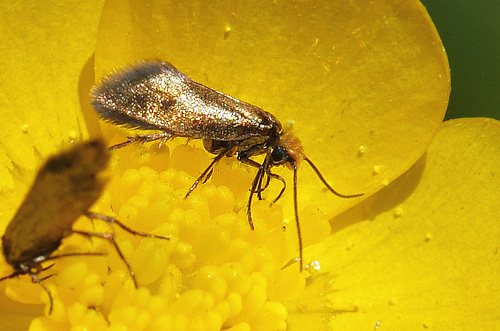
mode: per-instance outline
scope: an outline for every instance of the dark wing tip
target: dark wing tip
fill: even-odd
[[[153,60],[139,62],[130,66],[115,70],[109,74],[104,76],[99,83],[94,86],[91,90],[91,98],[94,99],[99,98],[100,95],[109,93],[111,91],[123,89],[127,87],[138,85],[148,80],[148,78],[153,77],[165,71],[171,71],[173,70],[180,73],[173,65],[165,61]]]
[[[133,105],[133,101],[140,97],[137,91],[137,87],[143,85],[166,70],[176,70],[170,63],[158,61],[144,61],[123,69],[114,72],[104,77],[101,82],[93,87],[90,92],[91,99],[90,102],[92,107],[101,118],[113,124],[132,129],[161,130],[162,129],[157,126],[134,117],[130,109]]]

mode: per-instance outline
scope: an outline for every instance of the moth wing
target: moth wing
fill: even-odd
[[[153,130],[164,131],[175,136],[228,141],[237,140],[243,140],[258,136],[267,136],[275,132],[277,127],[282,128],[274,116],[260,108],[231,97],[194,81],[166,62],[145,62],[105,78],[103,82],[92,90],[92,105],[96,111],[102,118],[115,124],[134,129]]]

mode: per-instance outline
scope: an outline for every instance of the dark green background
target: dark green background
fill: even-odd
[[[500,120],[500,0],[420,0],[426,7],[438,30],[447,52],[451,68],[452,88],[449,107],[446,115],[446,119],[462,117],[492,117]]]

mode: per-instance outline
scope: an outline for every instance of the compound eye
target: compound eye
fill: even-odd
[[[285,163],[288,159],[289,155],[287,151],[284,147],[280,146],[278,146],[272,151],[271,156],[272,160],[274,164],[281,164]]]

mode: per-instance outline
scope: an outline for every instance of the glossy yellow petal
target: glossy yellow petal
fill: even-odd
[[[306,151],[328,178],[337,178],[335,188],[346,193],[373,192],[405,170],[423,153],[443,115],[449,88],[449,78],[445,55],[432,24],[418,3],[393,4],[389,1],[355,7],[350,3],[294,4],[269,2],[172,4],[135,2],[131,4],[109,1],[103,14],[96,58],[98,75],[137,59],[162,58],[172,62],[190,76],[219,90],[259,105],[274,113],[287,125],[293,122],[293,128],[303,140]],[[238,183],[228,182],[227,176],[214,174],[215,188],[208,184],[187,202],[179,198],[193,180],[183,170],[195,177],[208,161],[207,153],[193,150],[166,153],[161,163],[155,154],[137,146],[121,154],[120,180],[111,185],[97,208],[109,212],[110,204],[121,219],[173,235],[170,245],[120,238],[120,247],[138,270],[137,279],[144,287],[134,290],[121,262],[113,255],[103,262],[59,260],[53,270],[61,276],[48,281],[55,300],[54,315],[36,319],[31,325],[33,329],[62,327],[101,328],[111,321],[114,328],[175,327],[218,329],[222,326],[234,329],[284,329],[287,312],[281,301],[297,296],[304,283],[304,275],[290,269],[276,273],[285,262],[296,255],[296,232],[283,230],[280,206],[269,207],[265,202],[255,204],[256,232],[251,232],[245,222],[244,205],[233,206],[247,192],[249,175],[242,167],[235,170],[229,162],[221,162],[221,169],[237,172]],[[48,7],[36,13],[52,19],[49,25],[78,38],[56,37],[52,44],[64,45],[62,50],[40,49],[39,39],[46,43],[53,35],[41,28],[48,37],[34,39],[27,49],[38,56],[30,65],[42,63],[42,56],[51,61],[45,71],[43,66],[27,66],[25,72],[39,78],[33,86],[15,81],[12,85],[25,98],[17,103],[10,93],[15,105],[4,109],[14,113],[36,97],[37,114],[16,116],[24,138],[36,146],[23,169],[32,170],[38,162],[38,153],[44,156],[60,142],[87,135],[83,122],[93,123],[95,115],[86,116],[87,95],[92,79],[89,57],[92,41],[82,46],[79,42],[91,40],[95,20],[85,16],[96,12],[83,7],[44,4]],[[339,212],[357,201],[340,199],[337,205],[328,194],[318,195],[321,185],[308,168],[302,166],[300,176],[301,207],[305,223],[321,225],[322,214],[312,205],[321,205],[326,212]],[[88,241],[68,238],[62,251],[74,244],[82,251],[96,249]],[[0,156],[17,164],[24,154],[15,155],[11,145]],[[304,233],[308,243],[316,242],[330,230],[322,225],[321,235]],[[37,301],[40,292],[45,303],[46,295],[40,291],[22,300]],[[13,176],[4,186],[17,187],[17,177]],[[187,156],[192,152],[203,161],[194,163]],[[63,115],[48,116],[57,105]],[[84,115],[73,113],[75,105],[84,108]],[[12,123],[8,122],[6,130],[17,137]],[[75,20],[65,12],[78,13],[85,12]],[[36,14],[28,14],[26,20],[38,18]],[[378,160],[389,160],[391,167],[386,166]],[[287,206],[284,210],[290,217],[292,209]],[[34,92],[20,89],[29,85]],[[69,29],[78,24],[78,33]],[[52,8],[58,15],[45,13]],[[7,163],[7,174],[14,163]],[[287,293],[285,284],[294,289]]]
[[[489,119],[460,119],[443,123],[428,151],[411,169],[386,188],[356,207],[338,216],[332,222],[339,230],[327,240],[307,250],[308,260],[317,259],[322,269],[311,277],[301,299],[289,307],[289,330],[302,330],[309,325],[321,325],[323,330],[373,330],[379,320],[381,330],[419,330],[425,328],[440,330],[496,330],[500,324],[498,312],[500,286],[498,280],[500,273],[499,255],[500,221],[499,197],[500,187],[500,122]]]
[[[60,148],[62,143],[88,136],[86,118],[82,110],[88,103],[88,92],[92,83],[88,76],[93,77],[92,65],[95,46],[98,21],[103,1],[99,0],[81,2],[52,0],[43,2],[23,1],[12,1],[2,2],[0,13],[0,29],[2,33],[2,40],[0,44],[0,54],[2,54],[0,82],[1,91],[0,102],[0,111],[2,139],[0,151],[0,204],[2,228],[11,217],[42,160],[49,154]]]
[[[18,330],[27,330],[30,324],[32,319],[42,314],[42,310],[40,305],[29,305],[16,302],[6,297],[3,293],[3,287],[2,290],[2,294],[0,294],[0,318],[2,322],[2,329],[15,331]]]
[[[175,2],[151,1],[145,6],[143,1],[127,1],[107,1],[101,20],[96,60],[96,78],[116,69],[143,59],[161,59],[170,62],[193,79],[245,101],[258,105],[278,116],[284,126],[290,125],[303,142],[305,151],[336,189],[345,194],[366,193],[365,197],[387,184],[406,170],[424,153],[444,115],[450,88],[450,79],[446,56],[434,26],[419,1],[395,1],[383,0],[367,2],[337,1],[296,2],[263,0],[255,1]],[[354,199],[339,199],[324,191],[321,183],[307,165],[302,165],[299,175],[300,206],[305,207],[312,204],[331,214],[337,213],[358,202]],[[290,181],[290,172],[283,169],[284,176]],[[292,216],[288,198],[287,215]]]
[[[82,103],[87,103],[87,96],[92,80],[84,77],[94,73],[88,63],[94,51],[97,31],[97,25],[103,0],[81,2],[65,1],[3,1],[0,7],[0,29],[1,33],[0,52],[2,59],[0,66],[0,112],[2,137],[0,147],[0,227],[1,233],[18,207],[38,167],[48,154],[60,147],[61,143],[87,136],[86,116],[81,113]],[[33,316],[42,314],[43,306],[22,305],[7,298],[4,293],[6,281],[0,285],[0,318],[3,328],[11,330],[26,330]],[[40,288],[36,287],[35,292],[19,300],[23,302],[39,302]],[[1,258],[1,277],[12,273],[12,269]]]

